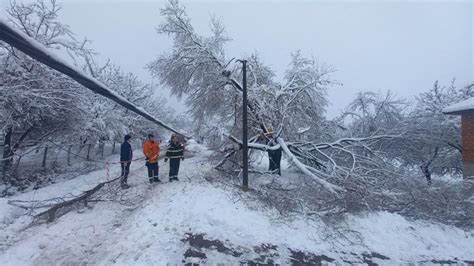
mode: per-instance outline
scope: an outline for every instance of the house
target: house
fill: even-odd
[[[463,174],[464,178],[474,178],[474,97],[473,97],[447,107],[443,109],[443,113],[449,115],[461,115],[461,123],[462,145],[463,150],[462,154],[463,166]]]

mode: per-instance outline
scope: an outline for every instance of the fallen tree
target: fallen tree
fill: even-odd
[[[158,27],[159,32],[173,37],[174,43],[172,51],[164,54],[148,65],[151,72],[160,79],[163,84],[171,88],[172,93],[179,97],[186,96],[191,111],[197,121],[201,121],[217,113],[222,114],[213,122],[221,123],[221,128],[228,128],[240,133],[240,103],[239,99],[242,92],[239,68],[234,66],[227,69],[233,60],[226,61],[223,46],[229,39],[225,34],[225,30],[220,21],[213,19],[211,29],[214,34],[210,37],[203,37],[195,33],[183,7],[176,1],[170,1],[162,13],[167,21]],[[272,143],[266,150],[278,149],[286,145],[285,136],[291,134],[294,128],[303,126],[309,122],[318,124],[323,118],[324,107],[327,103],[324,96],[326,87],[333,83],[328,76],[332,70],[320,65],[313,59],[306,59],[298,52],[292,55],[292,60],[284,84],[278,84],[272,80],[273,72],[261,63],[257,55],[247,58],[249,69],[249,103],[247,107],[249,111],[250,131],[254,136],[249,142],[254,147],[261,141]],[[329,183],[321,171],[315,173],[313,166],[301,162],[300,158],[295,157],[295,151],[287,148],[283,151],[293,159],[295,166],[313,178],[330,192],[334,193],[343,190],[336,185]],[[237,153],[232,151],[226,154],[218,166],[224,165],[226,160]]]
[[[380,152],[383,143],[392,142],[404,137],[402,132],[378,132],[362,137],[353,136],[336,123],[327,122],[324,118],[324,111],[327,104],[326,91],[328,87],[337,83],[331,79],[332,69],[312,58],[306,58],[298,51],[291,55],[289,66],[281,82],[274,80],[275,74],[256,54],[246,57],[248,68],[247,84],[249,97],[247,109],[249,114],[249,133],[251,137],[248,142],[249,148],[268,152],[281,151],[291,160],[293,166],[312,179],[331,194],[336,195],[345,190],[344,181],[348,178],[368,178],[364,175],[374,176],[379,172],[390,168]],[[241,133],[241,112],[242,74],[240,65],[232,65],[233,60],[226,59],[224,45],[230,40],[220,20],[213,18],[211,25],[211,36],[202,36],[196,33],[184,8],[177,1],[171,0],[161,12],[166,21],[158,27],[158,32],[172,37],[174,42],[171,51],[163,54],[149,64],[150,71],[178,97],[185,97],[195,120],[217,125],[218,130],[208,133],[216,137],[222,133],[239,146],[225,150],[216,167],[223,170],[228,162],[230,167],[242,167],[234,159],[239,153],[242,141],[235,137]],[[306,134],[305,139],[297,140],[296,135]]]
[[[71,207],[77,203],[83,203],[87,207],[88,198],[95,194],[98,191],[105,185],[111,183],[121,178],[119,177],[111,180],[100,183],[91,189],[85,191],[78,196],[70,200],[65,201],[54,205],[48,209],[34,216],[36,220],[44,219],[49,223],[53,221],[67,212],[67,208]]]
[[[76,204],[81,204],[88,207],[88,202],[97,200],[91,200],[91,197],[106,185],[114,182],[120,179],[119,177],[98,184],[92,188],[85,191],[76,196],[74,196],[70,199],[57,198],[51,199],[44,201],[8,201],[8,204],[25,209],[33,211],[37,209],[43,208],[47,208],[47,209],[33,216],[34,218],[33,223],[40,223],[45,220],[48,223],[53,222],[55,219],[60,217],[70,211]]]

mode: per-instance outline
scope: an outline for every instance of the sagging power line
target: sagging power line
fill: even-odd
[[[4,21],[0,19],[0,39],[34,59],[64,74],[90,90],[107,98],[112,100],[127,109],[134,112],[139,115],[158,125],[163,127],[171,131],[189,138],[191,138],[156,118],[141,107],[137,106],[107,87],[96,79],[88,76],[80,70],[59,59],[55,54],[51,52],[43,45],[10,26]]]

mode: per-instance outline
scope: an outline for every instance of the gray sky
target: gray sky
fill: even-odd
[[[181,1],[186,7],[193,24],[198,32],[207,34],[210,15],[215,14],[222,19],[232,40],[227,47],[227,56],[237,58],[257,51],[265,62],[275,70],[278,76],[282,76],[289,62],[290,54],[300,48],[304,54],[314,56],[337,70],[332,76],[344,86],[334,86],[329,92],[328,116],[332,117],[351,101],[355,93],[362,90],[392,90],[396,95],[409,97],[428,90],[436,80],[448,85],[452,78],[456,78],[458,87],[474,80],[473,15],[474,9],[471,1],[258,1]],[[162,20],[159,14],[159,8],[164,6],[164,1],[90,1],[64,0],[60,19],[65,23],[81,38],[85,36],[93,41],[92,45],[100,54],[100,58],[109,58],[124,69],[135,73],[147,81],[152,78],[144,66],[170,47],[171,43],[167,37],[158,35],[154,29]],[[8,0],[1,0],[6,7]]]

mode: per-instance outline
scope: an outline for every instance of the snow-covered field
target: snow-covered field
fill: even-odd
[[[194,152],[194,157],[185,159],[182,163],[179,182],[167,182],[167,165],[160,161],[160,173],[163,183],[155,185],[147,184],[146,171],[142,162],[133,163],[129,180],[132,187],[120,197],[121,201],[105,201],[94,203],[91,208],[84,207],[70,212],[49,224],[28,226],[31,221],[25,210],[7,204],[7,200],[38,200],[59,197],[85,190],[106,179],[106,171],[102,170],[43,188],[0,200],[0,211],[3,218],[0,222],[0,265],[63,265],[90,264],[109,265],[115,263],[121,265],[172,265],[194,262],[210,264],[237,264],[241,262],[272,262],[285,265],[295,263],[298,256],[305,254],[320,258],[322,262],[343,264],[348,262],[359,263],[404,264],[408,262],[459,262],[474,261],[474,231],[465,231],[449,226],[421,221],[410,221],[396,214],[384,212],[348,217],[344,223],[333,227],[317,221],[298,219],[290,221],[281,219],[276,212],[263,209],[249,208],[247,199],[234,191],[213,185],[204,179],[212,169],[206,158],[211,154],[202,146],[193,143],[186,148]],[[110,171],[115,177],[120,170],[116,167]]]

